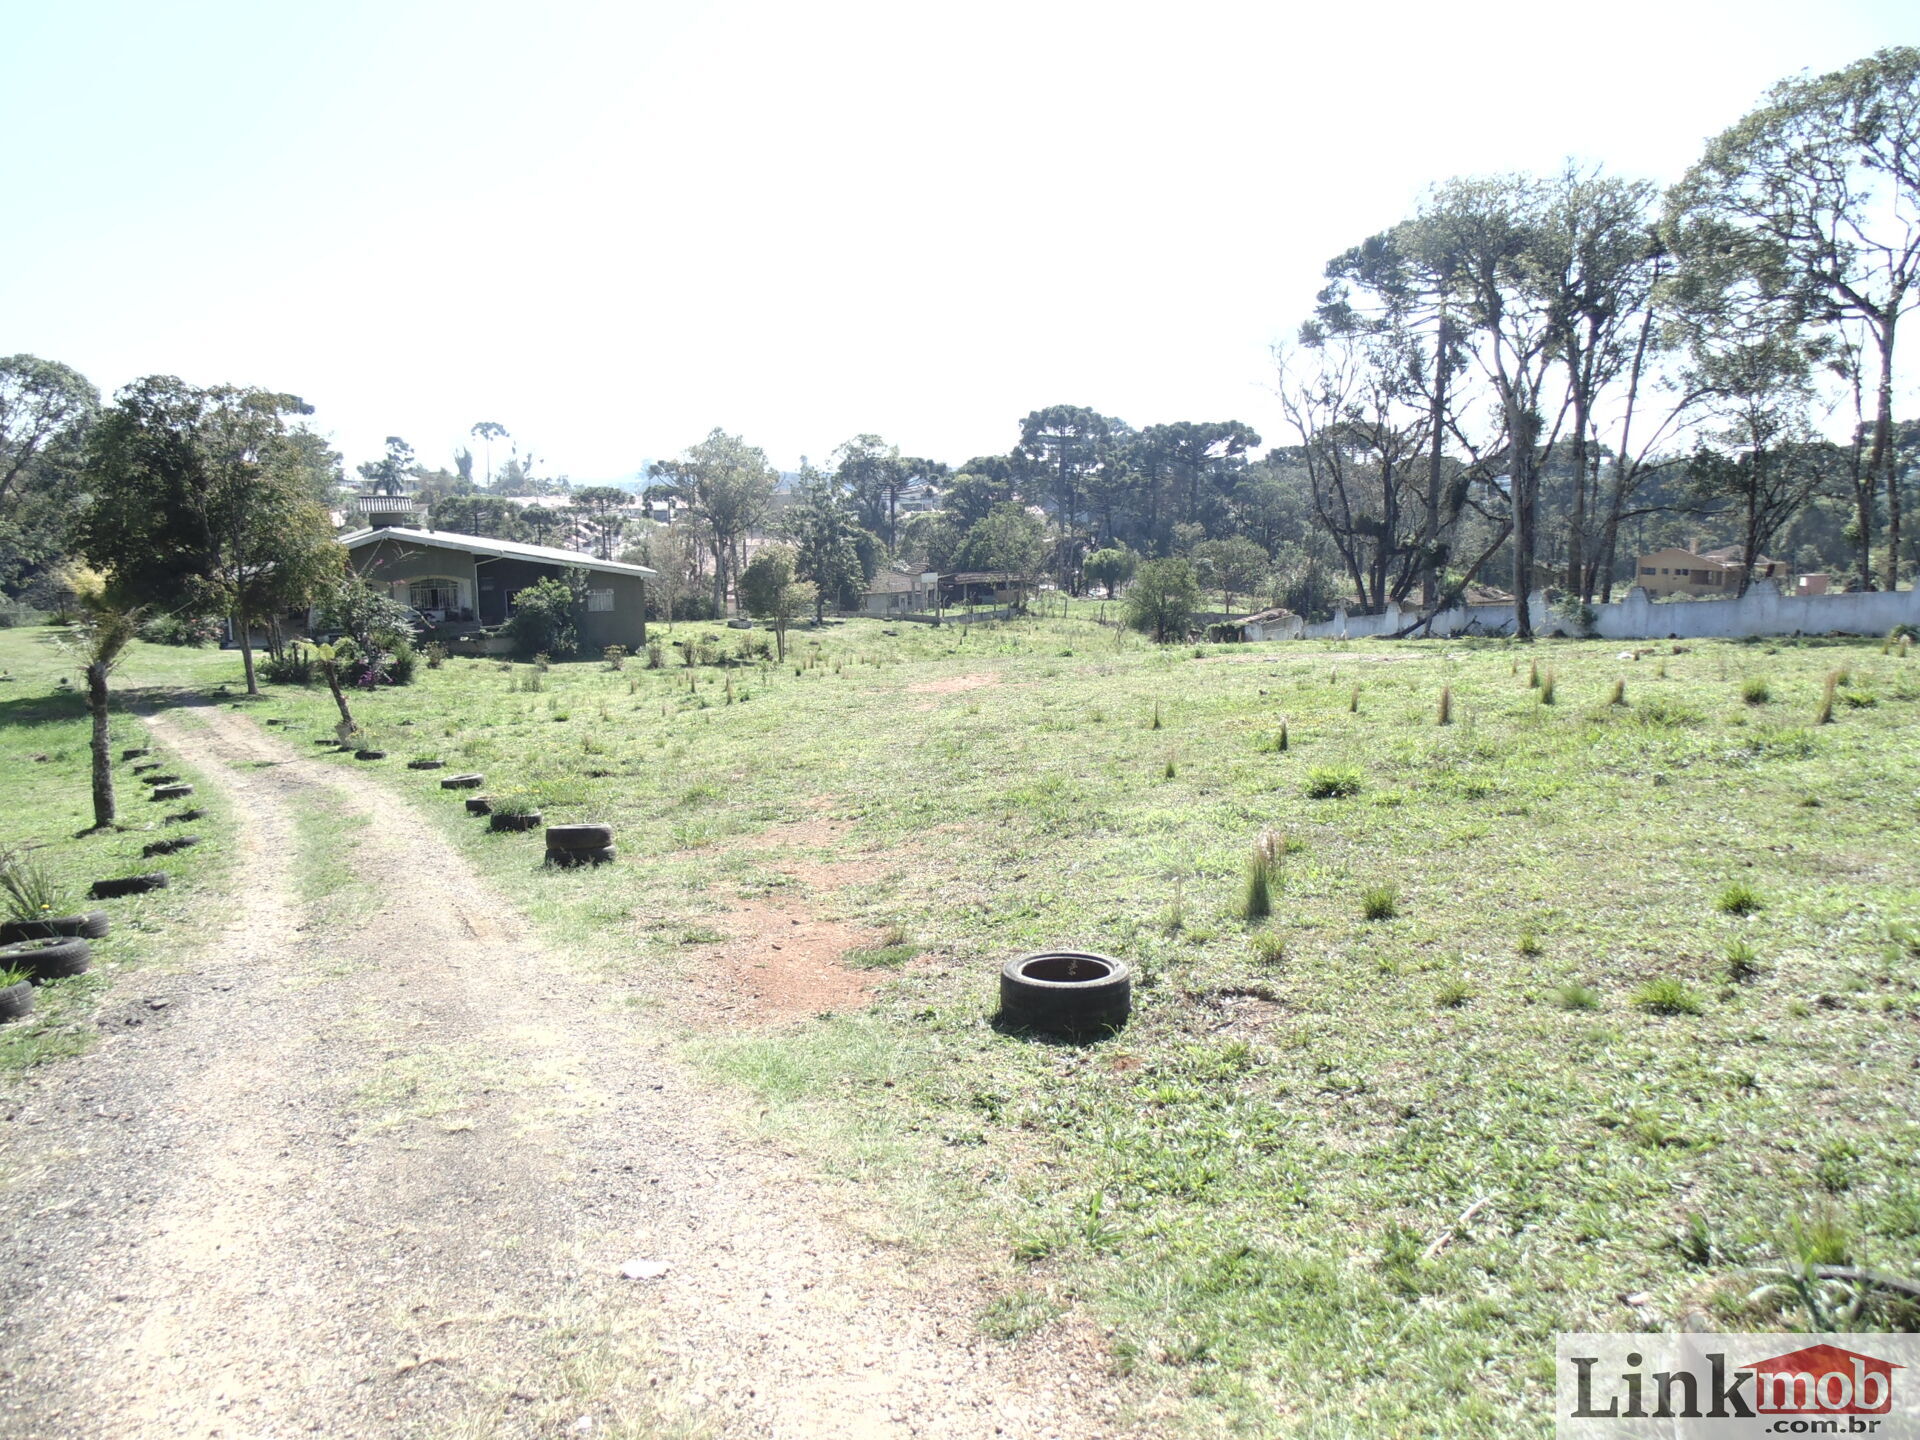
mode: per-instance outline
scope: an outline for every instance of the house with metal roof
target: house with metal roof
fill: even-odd
[[[567,570],[586,572],[587,602],[580,629],[582,647],[598,650],[617,643],[633,651],[646,642],[646,583],[657,574],[648,567],[601,559],[581,552],[465,534],[387,524],[352,532],[339,537],[355,570],[412,608],[422,620],[421,640],[488,648],[485,632],[510,618],[519,592],[543,579],[558,578]]]

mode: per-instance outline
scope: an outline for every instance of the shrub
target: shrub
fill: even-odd
[[[493,797],[491,803],[491,813],[500,816],[517,817],[540,813],[540,802],[532,792],[523,788],[514,788],[503,792]]]
[[[1247,863],[1245,883],[1240,904],[1240,918],[1250,921],[1266,918],[1272,911],[1272,892],[1276,885],[1282,846],[1278,836],[1269,831],[1262,835],[1253,847]]]
[[[1617,678],[1609,694],[1607,702],[1608,706],[1624,706],[1626,703],[1625,678]]]
[[[290,644],[281,655],[266,657],[259,666],[259,677],[268,683],[279,684],[310,685],[318,676],[319,672],[311,651],[297,643]]]
[[[1743,680],[1740,689],[1741,698],[1746,704],[1756,706],[1768,704],[1771,700],[1770,687],[1765,677],[1750,676]]]
[[[218,641],[223,633],[223,623],[218,617],[164,614],[152,617],[139,626],[138,638],[151,643],[199,648]]]
[[[514,612],[507,622],[507,629],[520,653],[526,656],[542,655],[568,657],[578,649],[578,617],[585,607],[572,586],[562,579],[547,578],[521,590],[514,597]]]
[[[0,901],[12,919],[21,921],[36,920],[68,913],[68,897],[66,891],[39,862],[10,851],[0,852]]]
[[[1398,913],[1398,888],[1388,883],[1366,887],[1361,894],[1363,917],[1371,922],[1394,918]]]
[[[1310,769],[1307,776],[1306,793],[1308,797],[1317,799],[1350,797],[1360,792],[1363,778],[1360,769],[1352,766],[1321,766]]]
[[[1471,987],[1464,979],[1452,978],[1441,983],[1435,994],[1435,1004],[1443,1008],[1461,1008],[1472,998],[1473,991]]]
[[[1676,979],[1664,977],[1647,982],[1637,989],[1631,997],[1633,1005],[1654,1014],[1665,1015],[1699,1015],[1703,1009],[1701,1000],[1687,985]]]
[[[388,683],[395,685],[406,685],[413,682],[417,665],[417,653],[409,641],[402,639],[395,642],[384,667],[385,677]]]
[[[1265,966],[1277,966],[1285,960],[1286,945],[1283,937],[1272,930],[1262,930],[1252,935],[1251,946],[1255,960]]]
[[[1764,902],[1756,888],[1744,881],[1736,881],[1726,886],[1714,902],[1717,910],[1730,915],[1743,916],[1757,912],[1764,907]]]
[[[428,669],[438,669],[442,667],[448,654],[447,648],[442,642],[434,641],[424,646],[421,653],[424,655]]]
[[[660,669],[665,667],[665,645],[661,640],[653,639],[648,641],[647,650],[647,669]]]
[[[1557,987],[1551,995],[1552,1002],[1559,1008],[1570,1011],[1589,1011],[1599,1009],[1601,1002],[1599,992],[1588,986],[1575,982],[1567,982]]]
[[[618,644],[605,646],[602,653],[607,670],[617,672],[623,670],[628,653],[626,647]]]

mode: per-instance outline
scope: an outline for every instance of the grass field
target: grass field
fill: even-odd
[[[93,833],[88,750],[90,731],[75,662],[61,647],[61,630],[0,628],[0,818],[0,850],[20,854],[50,873],[62,886],[66,912],[104,909],[114,926],[107,938],[93,942],[94,971],[37,988],[35,1015],[0,1029],[0,1072],[17,1071],[84,1049],[95,1038],[94,1003],[111,975],[123,966],[167,965],[186,957],[218,920],[230,864],[227,815],[219,796],[201,784],[190,801],[155,803],[120,755],[123,748],[147,743],[147,732],[133,713],[116,716],[113,731],[120,829]],[[140,700],[152,705],[180,696],[213,695],[231,667],[227,656],[135,643],[126,663],[142,676]],[[170,889],[98,903],[85,898],[92,880],[157,871],[170,875]],[[161,858],[142,858],[145,843],[182,833],[198,834],[202,845]],[[207,812],[199,822],[169,824],[164,817],[193,805]],[[189,780],[200,778],[160,751],[170,770]]]
[[[987,1334],[1015,1337],[1071,1311],[1101,1327],[1173,1432],[1506,1434],[1543,1428],[1555,1330],[1668,1329],[1703,1311],[1716,1329],[1811,1328],[1805,1295],[1777,1273],[1794,1261],[1847,1259],[1913,1276],[1920,1251],[1920,994],[1919,659],[1876,640],[1692,644],[1417,642],[1158,649],[1078,615],[961,629],[850,623],[793,635],[790,663],[627,669],[460,660],[354,703],[391,760],[357,768],[430,806],[547,934],[685,1036],[686,1053],[757,1098],[764,1124],[871,1193],[910,1238],[967,1225],[1004,1250],[1018,1277],[979,1319]],[[687,1021],[682,997],[741,906],[770,899],[803,903],[879,937],[851,958],[881,980],[871,1004],[764,1028]],[[1043,1043],[994,1029],[997,965],[1020,950],[1067,945],[1115,952],[1136,967],[1136,1017],[1123,1034],[1084,1046]],[[409,757],[485,770],[490,792],[524,788],[552,819],[613,821],[621,860],[600,870],[542,871],[538,836],[487,836]],[[273,692],[258,705],[304,746],[337,718],[320,689]],[[1269,918],[1245,918],[1248,859],[1268,831],[1281,849]],[[830,891],[794,880],[794,858],[859,860],[858,881]],[[672,635],[733,653],[739,634],[682,624]],[[1916,1316],[1869,1306],[1854,1328],[1911,1324]],[[233,657],[198,658],[198,679],[237,674]]]

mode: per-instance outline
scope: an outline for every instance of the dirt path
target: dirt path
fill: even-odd
[[[1080,1325],[1059,1324],[1013,1347],[979,1337],[977,1268],[913,1258],[864,1237],[832,1212],[850,1203],[780,1158],[730,1138],[714,1125],[714,1100],[536,941],[435,829],[401,803],[264,735],[233,713],[211,708],[159,717],[156,733],[231,793],[241,816],[239,914],[187,971],[127,976],[105,1006],[106,1040],[92,1052],[0,1093],[0,1192],[14,1223],[0,1228],[0,1436],[639,1435],[1088,1437],[1118,1434],[1104,1361]],[[346,862],[336,874],[301,844],[319,830]],[[628,1258],[668,1262],[660,1279],[621,1279]]]

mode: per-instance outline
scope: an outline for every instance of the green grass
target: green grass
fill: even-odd
[[[720,936],[740,902],[777,893],[846,923],[912,934],[920,961],[876,968],[870,1006],[769,1031],[709,1032],[687,1051],[712,1076],[757,1098],[756,1123],[860,1190],[874,1219],[925,1245],[954,1232],[984,1237],[1028,1277],[980,1317],[987,1333],[1021,1334],[1058,1299],[1107,1336],[1113,1358],[1218,1433],[1534,1435],[1547,1412],[1554,1332],[1642,1324],[1617,1298],[1631,1284],[1671,1320],[1709,1285],[1743,1298],[1760,1287],[1748,1268],[1783,1254],[1783,1218],[1832,1208],[1859,1263],[1909,1266],[1917,1104],[1911,1059],[1920,959],[1893,935],[1920,934],[1920,860],[1910,843],[1920,664],[1873,641],[1780,640],[1766,658],[1771,704],[1747,706],[1734,684],[1753,651],[1706,641],[1635,668],[1632,704],[1609,704],[1619,642],[1376,642],[1158,649],[1092,621],[1097,603],[1061,619],[938,630],[857,622],[793,634],[793,664],[737,666],[731,707],[719,669],[555,664],[530,695],[490,663],[451,659],[409,688],[355,699],[378,732],[541,797],[548,819],[611,821],[621,856],[613,867],[541,872],[539,836],[486,836],[430,773],[359,765],[362,781],[416,797],[549,940],[633,997],[637,1025],[684,981],[688,934]],[[993,1029],[999,965],[1015,953],[1065,945],[1114,952],[1135,968],[1135,1019],[1121,1034],[1082,1046],[1046,1045]],[[781,826],[838,825],[809,858],[867,857],[871,873],[833,890],[782,874]],[[1717,906],[1732,873],[1766,902],[1752,935],[1767,965],[1743,984],[1727,982],[1732,921]],[[1284,886],[1251,933],[1242,915],[1248,851],[1268,830],[1288,838]],[[301,746],[330,727],[324,692],[291,690],[266,701]],[[1402,878],[1400,918],[1370,924],[1356,899],[1384,873]],[[1833,669],[1877,701],[1810,725]],[[1805,1328],[1792,1296],[1740,1311],[1734,1328]],[[1697,1214],[1713,1239],[1706,1272],[1671,1241]],[[1699,1012],[1661,1013],[1634,997],[1678,993]],[[1430,1259],[1426,1250],[1484,1195],[1483,1211]],[[1552,940],[1545,959],[1514,942],[1523,923]],[[1453,723],[1433,723],[1444,685]]]
[[[0,1027],[0,1094],[13,1073],[81,1052],[96,1038],[92,1014],[111,976],[126,968],[173,964],[188,956],[222,918],[231,862],[228,818],[223,802],[202,783],[190,802],[154,803],[120,752],[149,738],[134,709],[185,698],[232,703],[217,687],[238,675],[238,656],[134,643],[115,680],[118,699],[111,729],[119,823],[112,831],[92,831],[88,718],[80,694],[58,682],[77,673],[56,628],[0,629],[0,782],[7,800],[0,808],[0,851],[14,850],[52,882],[59,912],[105,910],[114,928],[106,938],[91,942],[94,966],[88,974],[39,986],[34,1015]],[[170,874],[170,888],[109,901],[90,901],[86,893],[93,880],[155,870]],[[185,830],[201,835],[206,843],[162,857],[142,858],[144,844]],[[202,779],[157,741],[152,756],[190,781]],[[189,827],[166,824],[165,817],[190,805],[208,812]]]

